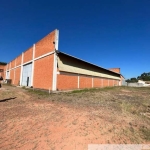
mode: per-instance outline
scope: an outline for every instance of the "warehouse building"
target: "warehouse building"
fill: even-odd
[[[39,89],[52,90],[52,91],[61,90],[79,89],[86,88],[100,87],[113,86],[117,86],[121,85],[121,76],[120,71],[106,69],[101,67],[72,56],[62,52],[58,50],[59,34],[59,30],[55,30],[50,33],[45,37],[36,43],[20,55],[10,62],[4,67],[4,73],[5,79],[11,79],[13,85],[27,86]]]

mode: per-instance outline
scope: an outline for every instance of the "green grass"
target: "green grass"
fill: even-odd
[[[76,90],[71,91],[71,93],[79,93],[90,92],[103,91],[110,90],[114,90],[118,87],[105,87],[103,88],[88,88]]]
[[[15,87],[16,86],[12,84],[2,83],[2,85]]]
[[[140,131],[142,134],[145,140],[150,141],[150,129],[149,129],[146,127],[142,127],[141,126]]]
[[[26,89],[29,93],[34,94],[41,96],[49,96],[49,95],[48,91],[40,90],[39,90],[35,89],[37,90],[33,89],[25,88],[25,91]]]

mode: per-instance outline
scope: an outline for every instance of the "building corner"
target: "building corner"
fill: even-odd
[[[58,49],[59,37],[59,30],[56,29],[55,32],[55,37],[54,41],[55,39],[54,44],[55,49],[54,52],[54,56],[53,69],[53,76],[52,87],[52,91],[56,91],[57,89],[57,53]]]

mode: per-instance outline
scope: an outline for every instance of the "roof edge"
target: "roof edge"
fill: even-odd
[[[107,71],[114,73],[118,75],[120,75],[120,73],[117,73],[110,70],[97,65],[91,63],[81,59],[68,54],[58,50],[55,52],[59,54],[60,53],[61,53],[70,57],[74,58],[83,62],[87,63],[96,67],[98,67]]]

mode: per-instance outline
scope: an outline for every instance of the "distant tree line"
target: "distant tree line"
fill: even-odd
[[[142,73],[140,76],[136,77],[138,78],[134,77],[127,80],[126,81],[126,82],[133,83],[138,82],[138,80],[149,81],[150,81],[150,72],[146,73]]]

